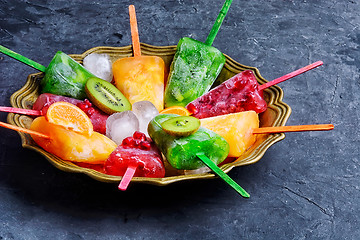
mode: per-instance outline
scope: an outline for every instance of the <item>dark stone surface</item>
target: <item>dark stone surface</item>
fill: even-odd
[[[318,60],[324,60],[323,66],[284,83],[279,84],[285,92],[284,100],[293,110],[287,125],[325,123],[334,123],[335,129],[330,132],[289,133],[285,139],[271,147],[260,161],[255,164],[232,170],[229,175],[252,195],[250,199],[243,199],[219,179],[174,184],[164,187],[144,185],[133,185],[125,192],[117,191],[115,185],[98,182],[84,175],[63,172],[53,167],[40,154],[21,147],[20,138],[16,132],[0,128],[0,239],[209,239],[360,239],[359,221],[360,205],[359,145],[360,141],[359,125],[360,83],[359,77],[360,11],[359,0],[326,0],[316,1],[270,0],[248,1],[234,1],[213,45],[242,64],[257,67],[265,78],[270,80]],[[77,54],[96,46],[124,46],[130,44],[130,37],[127,8],[131,1],[38,1],[0,0],[0,43],[46,66],[57,50]],[[137,12],[141,42],[157,45],[175,45],[180,37],[187,36],[204,41],[224,1],[206,0],[151,1],[141,0],[135,3]],[[25,83],[27,75],[37,71],[4,55],[0,55],[0,106],[10,106],[9,97]],[[0,113],[0,121],[6,121],[6,113]]]

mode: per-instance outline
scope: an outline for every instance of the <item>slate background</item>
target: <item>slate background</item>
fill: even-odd
[[[360,213],[359,149],[360,137],[358,124],[359,118],[359,81],[360,2],[355,0],[298,0],[262,0],[254,1],[234,0],[232,5],[213,45],[242,64],[257,67],[267,80],[273,79],[318,60],[324,61],[324,65],[280,85],[285,93],[284,100],[293,110],[287,125],[326,123],[334,123],[335,129],[330,132],[289,133],[284,140],[271,147],[260,161],[252,165],[232,170],[229,175],[251,194],[251,199],[243,199],[219,179],[180,183],[162,187],[143,185],[133,185],[125,192],[118,192],[115,185],[98,182],[84,175],[65,173],[55,168],[37,153],[21,147],[20,137],[16,132],[0,128],[0,239],[228,239],[360,239],[360,234],[358,217]],[[47,66],[57,49],[69,54],[79,54],[95,46],[123,46],[131,44],[128,18],[128,4],[135,4],[136,8],[141,42],[157,45],[176,45],[180,37],[187,36],[204,41],[223,3],[219,0],[137,1],[40,1],[0,0],[0,40],[1,44]],[[37,71],[2,54],[0,58],[0,106],[10,106],[9,97],[25,83],[27,75]],[[6,121],[6,113],[0,113],[0,121]]]

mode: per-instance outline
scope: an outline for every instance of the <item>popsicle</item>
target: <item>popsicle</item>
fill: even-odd
[[[252,110],[258,113],[264,112],[267,108],[267,104],[263,97],[263,93],[262,90],[269,87],[289,79],[323,64],[322,60],[314,63],[302,68],[259,86],[254,74],[251,70],[246,70],[234,76],[200,97],[189,103],[186,107],[193,116],[200,119],[205,118],[232,113]]]
[[[161,114],[151,120],[148,126],[148,133],[162,153],[163,153],[169,163],[176,169],[184,169],[188,170],[200,168],[205,166],[201,160],[197,158],[196,154],[203,152],[217,165],[224,161],[228,154],[229,150],[229,145],[224,138],[213,132],[205,128],[201,127],[194,133],[188,136],[182,137],[176,137],[165,132],[161,125],[164,121],[180,115],[170,114]]]
[[[224,4],[205,42],[205,43],[186,37],[182,38],[178,43],[175,55],[170,68],[170,72],[166,86],[164,99],[165,107],[178,106],[185,107],[190,102],[207,92],[219,74],[226,60],[223,54],[217,49],[211,46],[217,33],[228,10],[232,1],[231,0],[227,0]]]
[[[27,109],[7,107],[0,106],[0,111],[15,113],[36,116],[46,115],[46,113],[51,104],[61,101],[67,102],[75,105],[85,112],[90,119],[93,125],[94,131],[98,132],[102,134],[106,134],[106,121],[109,115],[101,111],[88,100],[80,100],[68,97],[61,96],[48,93],[44,93],[39,95],[33,106],[33,109]]]
[[[177,117],[180,115],[172,114],[162,114],[155,117],[150,123],[148,127],[149,134],[162,153],[164,154],[167,160],[174,168],[181,169],[196,169],[205,166],[209,167],[218,176],[227,183],[243,197],[251,197],[248,193],[217,166],[217,165],[225,160],[228,154],[229,146],[226,140],[213,132],[201,127],[195,131],[187,132],[186,135],[178,135],[177,129],[184,134],[183,129],[190,130],[189,125],[183,125],[181,124],[191,122],[188,116],[182,117]],[[171,128],[166,124],[170,121],[176,124],[176,128]]]
[[[42,93],[51,93],[53,94],[67,96],[79,99],[83,99],[86,97],[85,90],[85,84],[88,78],[95,76],[74,60],[64,53],[60,51],[57,52],[47,67],[44,66],[31,60],[0,45],[0,51],[7,55],[32,67],[40,71],[46,73],[40,83]]]
[[[134,56],[120,59],[114,62],[112,67],[114,77],[115,85],[124,95],[130,102],[132,104],[136,102],[146,100],[152,102],[160,112],[163,108],[164,82],[165,64],[161,57],[153,56],[142,56],[141,54],[140,45],[134,5],[130,5],[129,9],[131,30],[133,51]]]
[[[266,127],[259,127],[259,121],[258,116],[255,111],[244,111],[246,112],[241,112],[224,115],[217,116],[208,118],[200,119],[201,126],[215,132],[224,138],[229,144],[229,157],[239,157],[255,143],[256,139],[256,134],[273,133],[287,132],[302,131],[314,131],[331,130],[335,127],[331,124],[308,125],[292,126]]]
[[[160,151],[156,147],[150,138],[146,138],[145,134],[137,131],[133,135],[132,137],[128,137],[123,140],[122,144],[117,147],[110,155],[105,163],[105,170],[106,174],[118,176],[123,176],[123,177],[119,185],[119,190],[126,190],[128,185],[133,177],[142,177],[161,178],[165,176],[165,170]]]
[[[49,123],[44,116],[34,119],[29,129],[43,134],[49,136],[50,139],[46,139],[42,137],[32,136],[35,142],[46,151],[64,160],[76,162],[79,162],[95,164],[104,164],[107,159],[117,146],[114,142],[102,134],[95,132],[88,136],[69,130],[61,126]]]

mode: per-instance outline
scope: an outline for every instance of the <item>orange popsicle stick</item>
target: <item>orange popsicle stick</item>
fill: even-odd
[[[0,127],[2,127],[17,131],[25,133],[47,139],[51,139],[50,136],[34,131],[24,128],[23,128],[9,124],[1,122],[0,123]]]
[[[125,191],[127,188],[136,171],[137,167],[138,166],[128,166],[128,167],[123,177],[122,178],[118,187],[119,190]]]
[[[38,110],[24,109],[20,108],[6,107],[0,106],[0,111],[4,112],[15,113],[29,115],[39,116],[43,115],[42,112],[43,111]]]
[[[319,124],[317,125],[308,125],[288,126],[269,127],[255,128],[254,128],[252,133],[255,134],[264,134],[275,133],[292,132],[311,131],[323,131],[335,129],[333,124]]]
[[[135,10],[135,6],[130,4],[129,9],[130,22],[132,41],[133,53],[135,57],[137,56],[141,56],[140,44],[139,39],[139,35],[138,31],[136,15]]]

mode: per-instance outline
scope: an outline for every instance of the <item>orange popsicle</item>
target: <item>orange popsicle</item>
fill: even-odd
[[[229,143],[230,147],[229,153],[228,157],[238,157],[242,155],[249,147],[253,145],[256,140],[256,135],[252,134],[252,133],[249,129],[259,128],[259,121],[258,116],[255,111],[247,111],[245,112],[241,112],[213,117],[200,119],[202,126],[211,130],[215,132],[221,136]]]
[[[162,58],[155,56],[141,56],[139,39],[134,6],[132,4],[129,9],[133,49],[134,57],[131,57],[119,59],[112,64],[115,85],[124,95],[130,102],[132,104],[136,102],[146,100],[152,102],[160,112],[163,108],[164,82],[165,68],[165,64]]]
[[[111,153],[117,146],[113,141],[100,133],[94,132],[89,136],[69,130],[62,126],[53,124],[48,122],[44,116],[35,119],[32,123],[30,127],[31,130],[47,135],[50,139],[32,135],[32,137],[37,144],[50,153],[55,155],[64,160],[95,164],[104,164]]]

